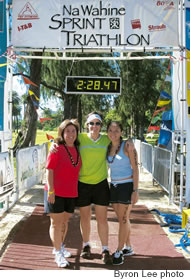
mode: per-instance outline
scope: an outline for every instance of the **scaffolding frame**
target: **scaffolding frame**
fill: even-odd
[[[186,0],[179,0],[179,28],[178,32],[179,36],[179,46],[174,48],[136,48],[138,47],[121,49],[115,48],[100,49],[95,48],[59,49],[47,49],[44,47],[43,49],[35,48],[37,49],[29,48],[18,48],[10,46],[10,50],[16,54],[18,53],[22,53],[22,57],[26,59],[38,59],[61,60],[70,60],[74,61],[87,60],[87,61],[94,60],[110,60],[116,61],[123,60],[150,60],[171,59],[171,54],[180,53],[181,57],[186,57],[186,50],[185,48],[186,44],[185,31],[186,23],[186,19],[185,15],[186,7],[190,7],[190,3]],[[187,116],[187,111],[185,105],[187,89],[187,75],[186,62],[182,60],[182,65],[180,73],[180,78],[182,82],[182,87],[180,88],[181,96],[181,101],[180,105],[181,109],[181,128],[180,132],[181,136],[181,149],[184,143],[184,124],[185,118],[188,125],[190,128],[190,121]],[[182,195],[183,183],[183,168],[184,170],[183,161],[183,153],[181,153],[180,180],[180,209],[182,209],[184,204]],[[152,56],[146,54],[151,52],[154,53],[166,52],[169,54],[160,56],[156,55]],[[187,171],[187,178],[189,191],[190,193],[190,173]],[[187,147],[187,162],[190,161],[190,147]],[[190,141],[190,133],[187,128],[187,142]],[[140,53],[144,56],[133,56],[133,53]],[[38,55],[31,55],[32,51],[34,53],[42,53],[42,56]],[[104,54],[104,56],[99,56],[96,54]],[[10,5],[7,7],[8,11],[11,7]],[[68,56],[68,54],[74,54],[74,56]],[[85,54],[89,54],[92,56],[85,56]],[[53,56],[48,55],[47,53],[53,54]],[[115,53],[119,54],[119,56],[115,56]]]

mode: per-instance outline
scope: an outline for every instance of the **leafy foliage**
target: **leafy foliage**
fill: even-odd
[[[121,73],[123,82],[122,87],[122,93],[116,101],[118,108],[119,113],[121,116],[124,127],[127,133],[137,137],[143,139],[143,134],[145,130],[148,126],[152,115],[155,109],[160,92],[158,81],[162,86],[164,77],[161,76],[162,72],[165,72],[165,66],[161,64],[159,60],[131,60],[126,62],[120,62]],[[151,112],[148,117],[147,111]],[[137,55],[140,56],[140,54]]]

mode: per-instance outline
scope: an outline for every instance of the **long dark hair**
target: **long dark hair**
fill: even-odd
[[[109,121],[107,125],[107,132],[109,128],[112,124],[116,124],[121,130],[122,131],[123,131],[123,127],[121,123],[122,122],[116,121]]]
[[[121,123],[118,121],[109,121],[107,125],[107,133],[109,128],[112,124],[116,124],[121,130],[122,131],[123,131],[123,127]],[[110,153],[112,146],[112,142],[110,142],[110,144],[108,146],[106,156],[106,158],[108,161],[108,157]],[[120,147],[121,145],[121,144],[123,140],[122,136],[120,136]]]

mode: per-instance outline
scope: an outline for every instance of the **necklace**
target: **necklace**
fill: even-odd
[[[79,153],[77,148],[75,146],[75,148],[77,151],[77,159],[76,163],[75,163],[71,154],[69,150],[65,144],[63,144],[67,152],[67,154],[68,154],[72,164],[74,167],[78,167],[77,166],[79,162]]]
[[[120,141],[120,143],[115,151],[115,152],[111,160],[110,161],[108,157],[112,146],[112,143],[109,144],[107,152],[107,160],[109,164],[112,164],[116,156],[120,149],[122,141]]]

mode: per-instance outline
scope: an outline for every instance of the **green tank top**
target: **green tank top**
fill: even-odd
[[[107,178],[107,169],[106,156],[107,148],[110,142],[110,141],[106,135],[101,135],[99,139],[95,141],[89,138],[87,134],[85,133],[81,133],[78,137],[80,144],[80,153],[82,161],[82,164],[79,175],[79,181],[88,184],[96,184],[102,181]]]

